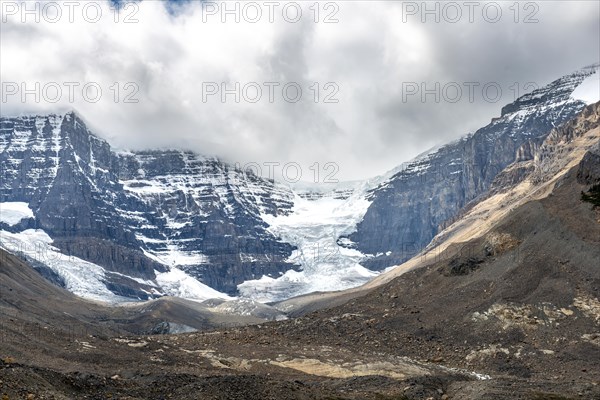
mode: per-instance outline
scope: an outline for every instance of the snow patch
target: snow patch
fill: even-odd
[[[11,226],[18,224],[21,220],[34,217],[34,215],[28,204],[23,202],[4,202],[0,204],[0,221],[5,223]]]
[[[583,101],[587,104],[592,104],[600,101],[600,74],[597,69],[595,73],[589,76],[575,89],[571,96],[572,98]]]
[[[146,255],[150,255],[151,258],[165,265],[172,266],[191,266],[209,263],[209,260],[207,256],[197,251],[184,251],[175,244],[168,241],[166,242],[164,251],[145,251]],[[161,243],[164,241],[156,240],[155,243]]]
[[[166,295],[183,298],[196,301],[202,301],[215,298],[230,300],[233,298],[215,290],[197,280],[183,271],[177,268],[171,267],[170,271],[166,272],[161,272],[155,271],[156,277],[156,281]]]

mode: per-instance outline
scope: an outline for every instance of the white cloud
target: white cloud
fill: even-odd
[[[191,149],[237,162],[295,161],[303,165],[306,180],[313,162],[337,162],[339,179],[356,179],[381,174],[427,148],[480,127],[499,114],[501,106],[513,100],[512,83],[536,82],[540,85],[600,58],[598,2],[538,2],[537,24],[514,23],[513,2],[500,2],[504,17],[497,23],[488,23],[476,12],[475,23],[469,23],[465,13],[460,23],[432,22],[421,23],[419,16],[402,14],[408,2],[337,2],[339,24],[313,23],[312,2],[303,2],[303,16],[297,24],[283,20],[280,6],[275,12],[274,23],[267,22],[267,8],[261,1],[263,17],[259,23],[220,21],[220,17],[204,14],[201,1],[186,4],[177,15],[170,14],[161,2],[143,0],[134,16],[139,23],[116,23],[108,2],[100,2],[103,18],[97,23],[86,22],[77,7],[72,24],[64,14],[58,23],[20,21],[20,15],[10,15],[3,3],[0,68],[2,82],[24,82],[31,88],[35,83],[98,82],[104,93],[99,103],[89,103],[77,90],[74,103],[69,103],[65,86],[61,103],[22,101],[16,95],[1,104],[3,116],[24,112],[44,113],[74,108],[80,112],[98,134],[120,148],[166,147]],[[441,100],[422,103],[418,95],[402,102],[402,82],[453,82],[498,82],[505,92],[495,105],[484,101],[480,92],[472,104],[465,98],[454,104]],[[223,105],[216,95],[202,102],[202,89],[205,82],[241,83],[258,82],[263,88],[263,99],[255,104],[244,101],[236,104],[231,94]],[[294,104],[283,101],[280,87],[289,82],[297,82],[303,89],[303,100]],[[138,85],[137,104],[123,103],[127,81]],[[322,103],[323,96],[334,91],[323,87],[328,81],[338,84],[337,104]],[[273,104],[267,101],[265,82],[279,82]],[[315,104],[310,86],[318,81],[322,101]],[[120,101],[115,103],[111,89],[116,81],[120,84]],[[321,3],[320,19],[336,10]],[[119,14],[120,20],[135,10],[133,6]],[[520,19],[535,10],[520,10]]]

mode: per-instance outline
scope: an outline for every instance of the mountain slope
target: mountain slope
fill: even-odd
[[[391,179],[373,190],[370,196],[372,203],[354,233],[348,237],[362,253],[382,256],[366,260],[363,264],[372,269],[380,269],[406,261],[423,249],[448,221],[452,220],[463,206],[487,191],[497,174],[514,161],[519,150],[523,150],[523,145],[535,146],[540,144],[551,129],[571,119],[584,108],[585,103],[570,96],[588,76],[597,73],[599,66],[593,65],[559,79],[518,99],[502,108],[501,116],[476,132],[453,143],[444,146],[409,163]]]
[[[14,336],[18,339],[20,328],[31,325],[46,326],[54,330],[69,329],[96,335],[134,334],[150,333],[158,325],[186,326],[192,330],[204,330],[216,327],[242,325],[261,322],[266,319],[257,317],[250,313],[242,314],[232,312],[228,314],[214,312],[212,306],[193,301],[170,297],[139,303],[127,303],[116,307],[100,302],[85,300],[50,282],[34,268],[15,256],[0,249],[0,318],[2,322],[4,345],[11,343],[8,339]]]

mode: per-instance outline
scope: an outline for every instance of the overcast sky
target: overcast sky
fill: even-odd
[[[334,177],[345,181],[379,175],[427,149],[478,129],[500,114],[501,106],[513,101],[518,87],[520,94],[600,59],[600,10],[598,1],[563,1],[511,2],[453,3],[428,3],[429,14],[423,14],[423,2],[363,1],[302,2],[302,16],[296,17],[296,5],[271,5],[260,1],[244,8],[244,3],[227,2],[232,14],[224,14],[224,4],[190,2],[165,8],[165,3],[147,0],[124,8],[116,16],[108,2],[71,6],[40,6],[38,14],[24,14],[19,2],[2,1],[0,71],[3,88],[2,115],[57,112],[76,109],[94,131],[118,149],[173,148],[190,149],[237,163],[296,162],[303,166],[303,180],[313,180],[311,165],[319,161],[322,181],[326,162],[338,165]],[[41,100],[30,94],[22,102],[22,84],[33,90],[39,81]],[[422,102],[422,84],[433,91]],[[239,84],[240,102],[236,103],[235,86]],[[222,83],[229,91],[222,102]],[[99,86],[103,94],[96,103],[96,91]],[[73,85],[73,98],[69,98],[69,85]],[[58,86],[62,97],[56,102]],[[296,102],[298,88],[303,96]],[[472,99],[467,85],[473,86]]]

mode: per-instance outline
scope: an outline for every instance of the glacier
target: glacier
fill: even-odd
[[[47,233],[40,229],[28,229],[14,234],[0,229],[0,247],[13,254],[18,255],[30,262],[43,265],[53,271],[64,283],[65,289],[85,299],[115,304],[135,301],[135,299],[117,295],[106,287],[107,271],[102,267],[79,258],[65,254],[52,245],[53,240]],[[150,287],[153,295],[162,296],[173,296],[201,302],[210,299],[218,298],[228,300],[232,298],[207,286],[175,267],[171,267],[169,272],[156,272],[156,282],[136,278],[128,277]]]
[[[343,183],[325,192],[319,192],[306,188],[304,192],[295,193],[294,202],[291,213],[277,216],[269,215],[262,215],[263,220],[269,225],[268,230],[285,241],[297,247],[290,257],[288,261],[302,265],[302,271],[288,271],[276,278],[263,276],[259,279],[246,281],[237,286],[241,296],[262,302],[272,302],[315,291],[329,291],[346,289],[363,284],[379,274],[359,265],[366,255],[356,250],[349,248],[347,243],[340,241],[340,237],[352,233],[370,205],[370,201],[366,199],[369,185],[365,183],[359,183],[353,188]]]
[[[4,202],[0,204],[0,222],[6,223],[10,226],[14,226],[24,219],[33,218],[34,214],[27,203],[23,202]]]

